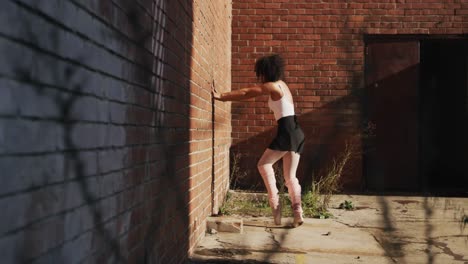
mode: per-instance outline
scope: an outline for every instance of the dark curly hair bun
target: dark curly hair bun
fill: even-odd
[[[258,59],[255,64],[255,69],[256,75],[258,79],[264,82],[274,82],[280,80],[284,75],[284,61],[281,56],[277,54],[272,54],[274,55],[265,56]]]

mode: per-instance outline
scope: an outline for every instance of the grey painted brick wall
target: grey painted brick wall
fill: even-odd
[[[188,187],[178,183],[175,174],[188,178],[189,89],[192,30],[192,1],[146,0],[4,0],[0,4],[0,210],[4,216],[0,218],[0,263],[173,263],[179,263],[185,259],[189,248],[188,219]]]

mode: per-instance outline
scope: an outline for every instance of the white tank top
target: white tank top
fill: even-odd
[[[294,105],[287,99],[283,90],[281,86],[279,86],[282,92],[283,92],[283,95],[279,100],[273,101],[270,95],[268,105],[270,109],[274,112],[275,119],[278,120],[283,117],[295,115],[294,109]]]

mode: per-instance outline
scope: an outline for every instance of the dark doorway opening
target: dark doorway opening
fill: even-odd
[[[376,125],[375,136],[364,140],[364,144],[370,148],[363,158],[365,171],[366,187],[367,191],[392,192],[422,192],[445,195],[468,195],[468,41],[467,37],[401,36],[369,36],[366,40],[366,52],[365,75],[366,87],[364,113],[364,119]]]
[[[422,188],[426,191],[446,193],[468,193],[468,106],[467,101],[468,91],[468,40],[422,40],[421,45],[421,72],[419,92],[420,132],[419,148],[420,152],[420,172],[422,181]]]
[[[366,48],[366,70],[367,120],[376,127],[374,136],[370,138],[371,142],[366,142],[370,147],[368,152],[365,152],[366,184],[368,189],[372,191],[413,191],[419,187],[418,168],[418,130],[417,121],[418,117],[417,104],[417,90],[419,78],[419,41],[404,41],[396,40],[383,42],[381,41],[369,43]]]

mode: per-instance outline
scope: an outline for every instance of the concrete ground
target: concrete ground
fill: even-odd
[[[243,218],[243,233],[229,233],[221,232],[206,235],[193,254],[190,263],[336,263],[422,263],[433,264],[468,263],[468,223],[464,222],[463,217],[468,214],[468,198],[419,197],[387,196],[337,195],[332,199],[330,212],[335,216],[331,219],[306,219],[304,224],[297,228],[290,228],[291,218],[283,218],[284,225],[278,227],[274,226],[270,218]],[[336,208],[345,200],[350,200],[356,208],[353,212]]]

